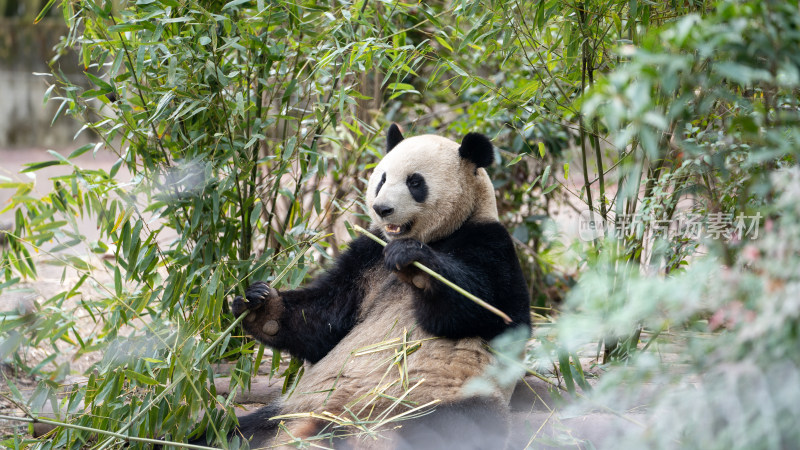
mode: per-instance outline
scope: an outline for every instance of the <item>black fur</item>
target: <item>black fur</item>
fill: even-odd
[[[404,138],[397,124],[394,123],[390,125],[387,135],[387,140],[386,153],[390,152],[395,146],[401,142]]]
[[[238,416],[238,426],[231,431],[228,436],[229,442],[234,436],[238,436],[244,440],[249,440],[254,437],[266,438],[277,433],[277,428],[280,421],[270,419],[281,414],[280,407],[276,404],[272,404],[260,408],[246,415]],[[188,442],[195,445],[206,446],[213,442],[213,435],[210,442],[205,435],[197,439]],[[209,427],[206,431],[207,435],[211,428]],[[257,444],[255,441],[250,444]]]
[[[507,314],[512,320],[514,326],[530,327],[529,298],[527,289],[510,236],[501,224],[494,222],[481,224],[466,224],[451,235],[439,241],[427,245],[412,239],[399,239],[390,242],[384,250],[384,263],[386,268],[401,273],[404,279],[411,279],[420,272],[412,263],[417,261]],[[509,328],[501,318],[466,298],[451,288],[432,278],[427,289],[416,289],[416,320],[425,330],[435,335],[451,338],[461,338],[477,336],[490,340]]]
[[[234,300],[233,313],[238,316],[247,308],[257,317],[251,322],[247,319],[243,322],[245,330],[265,344],[278,349],[288,351],[293,355],[316,363],[329,352],[354,326],[363,294],[360,284],[365,271],[381,261],[382,246],[365,237],[360,237],[351,243],[350,249],[339,257],[334,267],[310,283],[306,288],[282,292],[276,297],[269,298],[270,305],[264,306],[265,283],[255,283],[246,290],[247,303],[240,298]],[[271,318],[278,321],[278,332],[272,336],[265,335],[258,326]],[[264,318],[265,313],[275,315]],[[283,308],[276,308],[276,303]]]
[[[407,177],[406,184],[412,197],[415,201],[419,203],[423,203],[427,199],[428,193],[428,187],[426,182],[422,174],[414,173]]]
[[[530,327],[529,300],[527,289],[510,236],[501,224],[493,222],[481,224],[465,224],[450,236],[427,245],[411,239],[400,239],[389,242],[385,249],[363,236],[354,241],[348,250],[339,257],[334,267],[302,289],[282,292],[266,301],[269,291],[265,283],[255,283],[246,290],[247,302],[237,297],[232,308],[236,316],[248,308],[256,317],[252,324],[247,319],[243,322],[246,330],[265,344],[316,363],[354,327],[364,293],[360,283],[366,271],[378,264],[383,264],[390,270],[398,272],[404,280],[409,280],[419,272],[411,263],[418,261],[507,314],[515,325]],[[416,320],[425,330],[435,335],[454,339],[476,336],[490,340],[509,328],[498,316],[469,300],[451,288],[431,278],[427,289],[416,289]],[[270,336],[264,334],[258,326],[269,319],[278,320],[278,332]]]
[[[386,175],[385,171],[382,175],[378,185],[376,188],[376,190],[375,195],[377,196],[380,191],[382,187],[385,183],[386,179]]]
[[[280,409],[278,405],[273,404],[261,408],[249,414],[237,417],[239,424],[233,432],[245,439],[250,439],[255,435],[266,435],[277,432],[278,420],[269,420],[273,417],[280,415]]]
[[[494,161],[494,152],[492,144],[487,137],[479,133],[469,133],[463,137],[459,150],[459,153],[461,157],[472,162],[478,167],[488,167]]]

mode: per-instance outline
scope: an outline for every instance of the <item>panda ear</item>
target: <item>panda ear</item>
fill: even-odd
[[[459,153],[461,157],[474,163],[478,168],[490,166],[494,159],[494,152],[492,144],[487,137],[479,133],[469,133],[463,138],[459,149]]]
[[[386,153],[388,153],[398,144],[404,139],[399,127],[396,123],[392,123],[388,129],[387,138]]]

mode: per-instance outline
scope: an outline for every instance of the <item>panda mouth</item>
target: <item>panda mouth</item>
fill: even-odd
[[[387,236],[398,236],[407,233],[412,227],[413,223],[410,222],[402,225],[388,224],[384,224],[384,231]]]

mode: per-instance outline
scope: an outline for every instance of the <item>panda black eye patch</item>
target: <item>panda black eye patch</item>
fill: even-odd
[[[414,173],[409,175],[406,181],[409,191],[412,197],[416,202],[420,203],[424,202],[427,198],[428,194],[428,189],[427,185],[423,176],[418,173]]]
[[[386,180],[386,173],[384,172],[378,185],[377,184],[375,195],[377,195],[380,191]]]

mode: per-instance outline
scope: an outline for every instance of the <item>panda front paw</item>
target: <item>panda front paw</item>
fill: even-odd
[[[398,278],[421,289],[426,289],[430,288],[430,277],[412,264],[415,262],[419,262],[429,267],[434,258],[433,250],[427,245],[416,240],[415,239],[400,239],[389,242],[383,251],[385,268],[397,274]]]
[[[423,263],[429,259],[428,257],[432,251],[427,245],[413,239],[406,238],[390,241],[384,249],[383,253],[385,267],[389,270],[396,271],[400,271],[411,265],[416,261]]]
[[[273,288],[266,283],[259,281],[248,287],[245,291],[245,297],[237,296],[233,301],[231,309],[234,316],[238,317],[248,311],[248,315],[244,320],[244,329],[258,339],[263,340],[267,337],[276,335],[279,330],[279,321],[284,309],[283,302],[277,290]]]
[[[232,311],[236,318],[246,311],[256,311],[262,307],[268,302],[270,298],[277,295],[277,291],[264,282],[258,281],[246,288],[245,293],[245,297],[238,296],[233,300]]]

